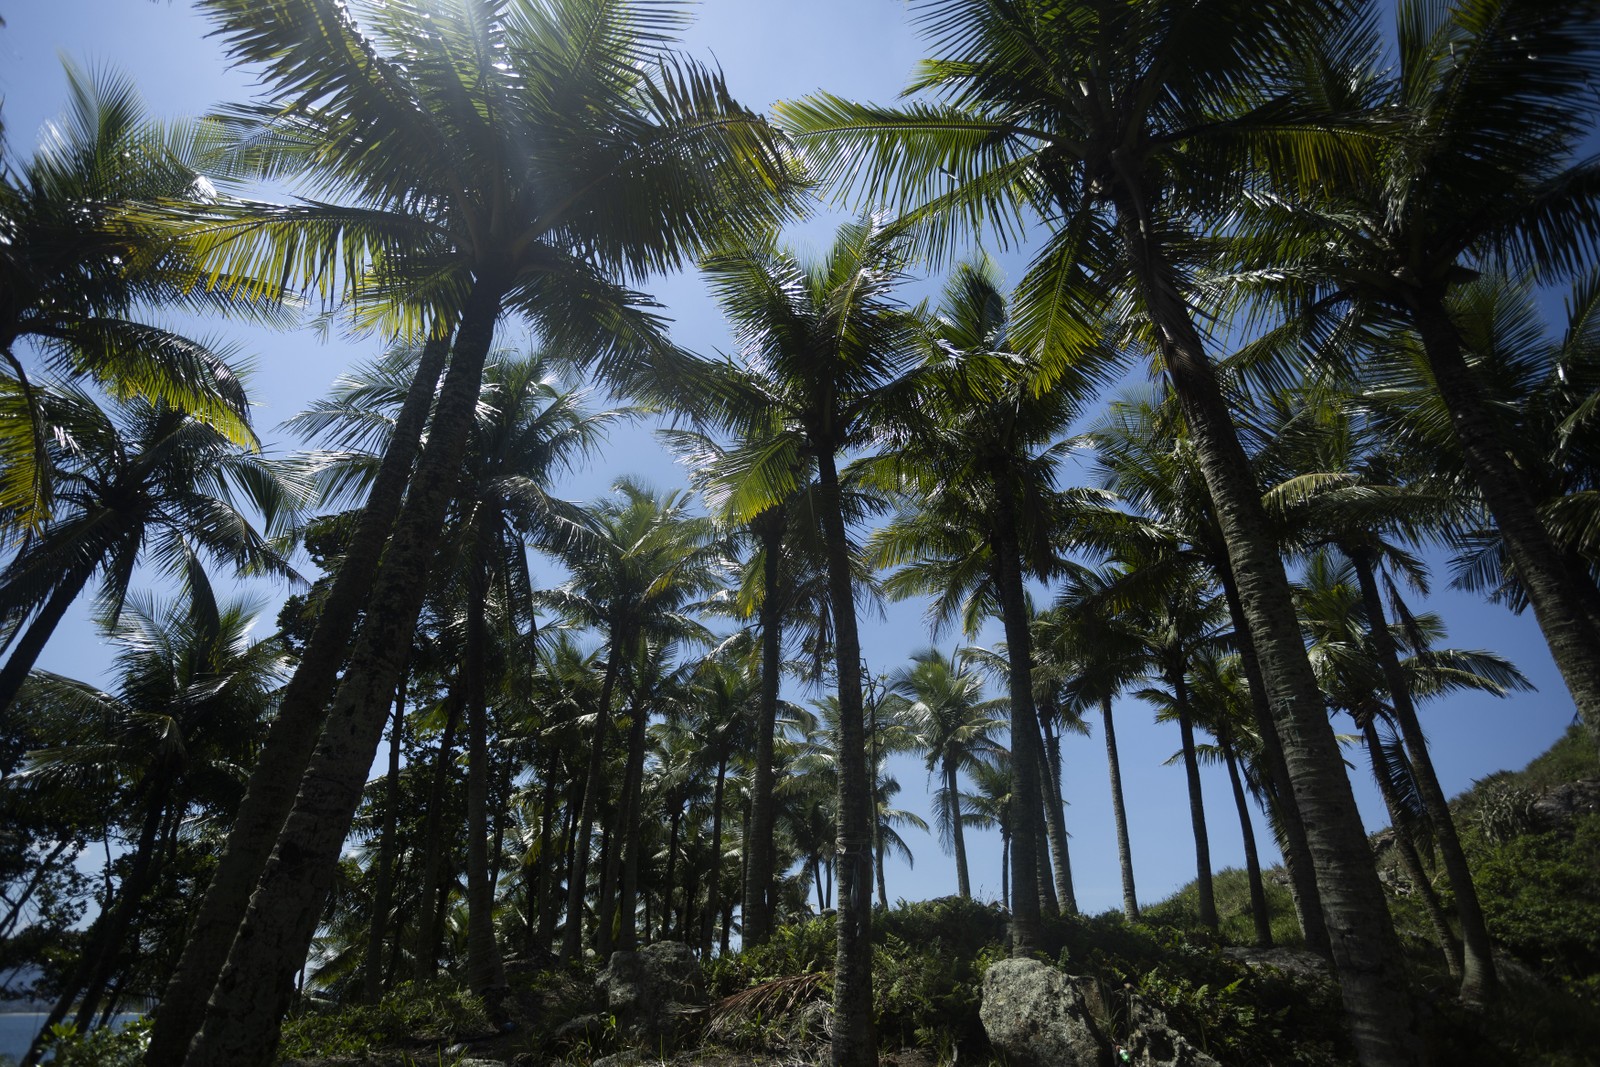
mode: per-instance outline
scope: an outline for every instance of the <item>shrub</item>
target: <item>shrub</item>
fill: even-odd
[[[285,1057],[359,1054],[374,1046],[414,1044],[447,1044],[459,1036],[487,1031],[492,1027],[481,1001],[444,979],[426,984],[405,983],[384,996],[377,1005],[352,1005],[329,1011],[313,1011],[288,1020],[283,1029],[281,1055]]]

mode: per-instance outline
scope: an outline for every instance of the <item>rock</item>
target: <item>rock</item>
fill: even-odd
[[[456,1067],[507,1067],[507,1064],[502,1060],[483,1058],[469,1058],[462,1059],[457,1062]]]
[[[1564,783],[1539,796],[1532,801],[1530,813],[1535,824],[1541,829],[1565,829],[1580,815],[1600,812],[1600,780],[1586,779]]]
[[[700,968],[690,948],[681,942],[658,942],[634,952],[616,952],[596,979],[596,987],[604,999],[606,1008],[616,1019],[618,1036],[625,1044],[657,1052],[675,1047],[685,1020],[704,1009],[705,997]]]
[[[1280,971],[1293,978],[1323,981],[1331,979],[1331,970],[1328,961],[1319,955],[1305,950],[1283,947],[1262,948],[1242,947],[1230,947],[1222,949],[1223,955],[1254,969],[1269,968]]]
[[[1107,1067],[1111,1062],[1111,1043],[1103,1031],[1106,1015],[1096,992],[1092,1002],[1085,994],[1085,984],[1044,963],[1032,960],[1016,959],[995,962],[985,971],[979,1016],[992,1046],[1018,1067]]]
[[[1143,1067],[1222,1067],[1219,1062],[1194,1046],[1183,1035],[1172,1028],[1164,1012],[1135,995],[1129,998],[1131,1028],[1126,1049],[1129,1058],[1124,1061]]]
[[[632,1050],[628,1050],[592,1061],[589,1067],[641,1067],[646,1061],[641,1053]]]

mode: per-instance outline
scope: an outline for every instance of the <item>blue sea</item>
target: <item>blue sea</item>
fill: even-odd
[[[13,1064],[25,1054],[38,1030],[48,1016],[48,1012],[0,1012],[0,1064]],[[119,1027],[139,1017],[135,1012],[114,1016],[111,1026]]]

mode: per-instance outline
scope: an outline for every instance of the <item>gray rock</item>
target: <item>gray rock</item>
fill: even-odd
[[[1297,979],[1331,980],[1330,964],[1325,958],[1306,950],[1283,947],[1262,948],[1242,947],[1230,947],[1222,949],[1223,955],[1254,969],[1272,968]]]
[[[690,948],[681,942],[658,942],[634,952],[616,952],[596,979],[596,987],[610,1013],[616,1018],[618,1036],[625,1044],[654,1051],[675,1047],[686,1019],[694,1017],[706,1003],[700,968]]]
[[[1074,980],[1060,971],[1036,960],[999,960],[985,971],[979,1016],[992,1046],[1018,1067],[1110,1067],[1112,1046],[1104,1031],[1105,1014],[1097,993],[1092,998],[1085,996],[1085,985],[1092,989],[1094,983]]]
[[[1165,1013],[1137,996],[1131,996],[1129,1004],[1132,1025],[1127,1046],[1130,1062],[1141,1067],[1222,1067],[1219,1062],[1194,1046],[1188,1039],[1172,1028]]]

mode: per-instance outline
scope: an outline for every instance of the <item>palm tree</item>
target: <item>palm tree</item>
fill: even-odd
[[[728,514],[747,520],[798,490],[804,455],[817,466],[817,512],[825,546],[839,708],[838,843],[840,900],[832,1061],[840,1067],[877,1062],[872,1036],[870,955],[872,824],[852,555],[837,464],[837,455],[870,439],[889,419],[910,409],[910,373],[919,362],[908,315],[892,296],[905,262],[898,238],[874,218],[841,227],[825,260],[808,266],[771,243],[729,248],[703,264],[714,293],[731,323],[748,371],[724,390],[714,417],[742,437],[771,441],[726,488]]]
[[[1352,795],[1299,633],[1288,580],[1199,324],[1194,273],[1209,245],[1193,239],[1227,213],[1247,187],[1267,184],[1278,158],[1326,161],[1341,139],[1292,120],[1280,93],[1287,79],[1277,59],[1321,48],[1344,33],[1351,6],[1335,0],[1082,0],[924,0],[918,7],[940,55],[925,62],[915,84],[943,101],[889,110],[822,96],[780,106],[779,114],[828,180],[851,185],[870,201],[903,203],[926,248],[943,253],[974,228],[988,224],[1010,238],[1028,216],[1058,220],[1018,289],[1017,333],[1051,365],[1084,345],[1084,325],[1116,292],[1149,326],[1141,332],[1156,353],[1183,410],[1223,533],[1282,738],[1312,853],[1353,1038],[1363,1064],[1412,1064],[1421,1054],[1400,972],[1400,952]]]
[[[1002,837],[1002,859],[1001,882],[1003,903],[1009,908],[1010,903],[1008,875],[1013,827],[1012,819],[1014,787],[1014,779],[1011,773],[1010,753],[1004,750],[997,750],[969,766],[968,770],[974,784],[974,792],[967,798],[974,814],[999,829]]]
[[[0,711],[9,706],[67,609],[98,574],[103,576],[99,605],[113,622],[121,609],[137,563],[146,562],[182,582],[202,582],[201,556],[228,563],[238,570],[294,577],[286,558],[235,505],[234,497],[242,497],[265,517],[268,533],[281,533],[307,496],[308,485],[291,467],[243,449],[183,409],[137,399],[104,408],[79,388],[34,384],[34,408],[54,429],[48,453],[55,475],[56,514],[45,524],[24,534],[0,576],[0,614],[13,647],[0,676]]]
[[[188,263],[182,251],[153,231],[128,221],[126,210],[139,200],[206,196],[210,184],[198,173],[204,144],[193,124],[162,125],[149,118],[132,83],[112,71],[90,76],[68,63],[69,108],[30,160],[0,155],[0,356],[6,366],[0,377],[13,420],[0,440],[0,505],[13,529],[35,530],[54,510],[53,474],[48,456],[50,421],[40,383],[24,363],[30,345],[49,373],[75,382],[92,381],[116,397],[184,409],[236,447],[254,447],[247,399],[225,351],[151,323],[148,316],[161,305],[218,307],[272,321],[280,309],[269,286],[258,300],[231,301],[220,292],[196,292],[185,285]]]
[[[995,746],[995,732],[1005,724],[995,713],[1004,702],[983,699],[982,677],[959,666],[954,659],[930,648],[914,653],[912,666],[901,668],[890,675],[889,690],[905,702],[902,710],[914,735],[916,747],[924,752],[930,779],[937,773],[942,781],[935,794],[934,812],[941,844],[955,854],[959,896],[972,897],[963,831],[964,817],[959,772]]]
[[[539,594],[539,602],[562,613],[570,622],[599,628],[607,638],[606,669],[598,699],[592,744],[568,890],[568,908],[562,955],[571,959],[581,947],[583,902],[594,822],[605,784],[605,756],[616,689],[624,674],[651,643],[664,653],[666,645],[684,639],[705,641],[706,629],[685,611],[717,588],[716,566],[724,553],[709,519],[688,514],[691,497],[685,490],[659,494],[625,479],[615,484],[615,495],[593,508],[585,527],[550,547],[571,573],[562,587]],[[635,683],[621,818],[637,799],[625,794],[641,787],[647,705]],[[599,942],[609,946],[611,915],[602,908],[610,896],[602,885]],[[619,823],[612,839],[614,852],[638,844],[622,842],[626,827]]]
[[[1344,62],[1361,72],[1350,82],[1357,99],[1334,103],[1371,107],[1387,122],[1382,143],[1368,163],[1303,199],[1261,198],[1261,241],[1246,256],[1281,247],[1285,229],[1300,255],[1289,276],[1296,304],[1330,307],[1353,301],[1365,319],[1405,323],[1416,333],[1466,466],[1481,493],[1583,721],[1600,742],[1600,628],[1593,618],[1597,597],[1593,576],[1569,565],[1540,517],[1527,475],[1513,458],[1512,442],[1496,424],[1493,395],[1471,365],[1462,323],[1450,306],[1452,295],[1490,263],[1504,263],[1515,273],[1551,277],[1586,266],[1599,238],[1594,158],[1572,162],[1592,129],[1596,108],[1590,86],[1600,67],[1593,6],[1544,0],[1465,0],[1444,4],[1406,0],[1397,7],[1397,72],[1378,81],[1375,37],[1358,37],[1329,66]]]
[[[1057,538],[1071,523],[1077,501],[1055,490],[1056,467],[1067,446],[1059,439],[1084,403],[1095,375],[1116,364],[1109,345],[1088,346],[1069,374],[1013,352],[1010,318],[993,263],[981,260],[955,270],[927,336],[932,355],[916,418],[888,438],[886,451],[869,466],[874,481],[899,492],[904,503],[892,523],[873,537],[874,564],[901,567],[885,584],[890,596],[933,595],[930,613],[936,631],[960,613],[970,635],[984,616],[1000,616],[1005,633],[1017,794],[1013,951],[1024,954],[1036,942],[1038,918],[1039,831],[1037,815],[1050,791],[1035,698],[1026,580],[1047,578],[1058,570]],[[1064,861],[1064,836],[1057,840],[1056,856]]]
[[[101,1005],[173,835],[189,811],[203,804],[227,806],[237,795],[236,770],[258,740],[288,663],[278,640],[250,641],[255,607],[241,602],[217,604],[203,580],[190,588],[188,604],[168,605],[136,596],[108,629],[117,647],[115,694],[47,672],[34,672],[20,697],[19,706],[52,715],[69,714],[77,724],[77,736],[60,738],[56,746],[33,753],[24,777],[84,779],[106,776],[115,781],[133,832],[127,873],[92,925],[83,951],[24,1062],[35,1063],[46,1038],[77,1002],[76,1026],[85,1030]]]
[[[321,203],[295,208],[219,205],[190,222],[189,235],[212,267],[269,261],[293,278],[332,265],[393,324],[437,322],[456,339],[424,454],[376,584],[314,768],[303,783],[276,862],[269,865],[243,924],[248,927],[207,1011],[212,1023],[188,1057],[189,1063],[260,1062],[270,1057],[291,986],[381,728],[382,710],[399,671],[398,654],[419,612],[432,548],[464,455],[485,356],[502,312],[525,312],[552,346],[591,354],[604,370],[668,354],[656,321],[623,283],[700,251],[736,221],[765,222],[776,208],[769,194],[786,176],[764,122],[733,105],[719,77],[691,63],[657,59],[674,21],[661,5],[592,0],[551,9],[527,0],[511,4],[389,5],[372,10],[365,29],[335,0],[210,0],[207,5],[234,60],[261,65],[274,94],[260,105],[231,112],[250,160],[287,174],[311,166]],[[358,206],[321,206],[340,197]],[[165,1046],[174,1060],[182,1042]]]

